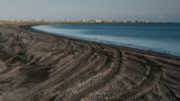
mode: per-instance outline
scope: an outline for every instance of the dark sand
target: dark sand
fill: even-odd
[[[139,101],[180,101],[180,58],[170,55],[128,48],[85,41],[61,37],[53,35],[49,35],[41,32],[33,31],[24,26],[23,28],[18,25],[0,25],[0,101],[72,101],[76,100],[85,101],[103,101],[107,100],[132,101],[138,100]]]

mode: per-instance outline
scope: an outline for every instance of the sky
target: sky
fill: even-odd
[[[180,0],[0,0],[0,20],[21,20],[19,19],[26,20],[41,20],[41,19],[54,21],[55,20],[79,20],[84,19],[91,20],[95,19],[106,20],[127,20],[136,21],[134,20],[141,21],[147,20],[150,21],[163,21],[176,22],[180,22]]]

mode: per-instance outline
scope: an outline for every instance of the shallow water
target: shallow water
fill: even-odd
[[[124,46],[135,48],[151,50],[159,52],[168,53],[173,55],[180,56],[180,24],[61,24],[57,25],[46,25],[34,26],[31,28],[38,30],[53,33],[57,35],[66,36],[81,39],[99,42]]]

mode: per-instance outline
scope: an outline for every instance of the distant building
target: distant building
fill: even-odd
[[[63,20],[66,22],[70,22],[70,20]]]
[[[36,20],[31,20],[31,22],[36,22]]]
[[[86,22],[86,20],[84,19],[82,19],[82,22]]]
[[[95,22],[99,23],[103,22],[100,20],[95,20]]]
[[[122,23],[127,23],[129,21],[122,21]]]
[[[161,22],[164,23],[166,23],[166,21]]]
[[[143,21],[146,23],[150,23],[150,21]]]

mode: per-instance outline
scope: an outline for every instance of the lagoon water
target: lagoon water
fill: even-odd
[[[32,27],[33,29],[47,32],[58,35],[69,37],[86,40],[92,41],[118,45],[141,49],[151,50],[159,52],[168,53],[173,55],[180,56],[180,24],[60,24],[56,25],[44,25],[34,26]]]

